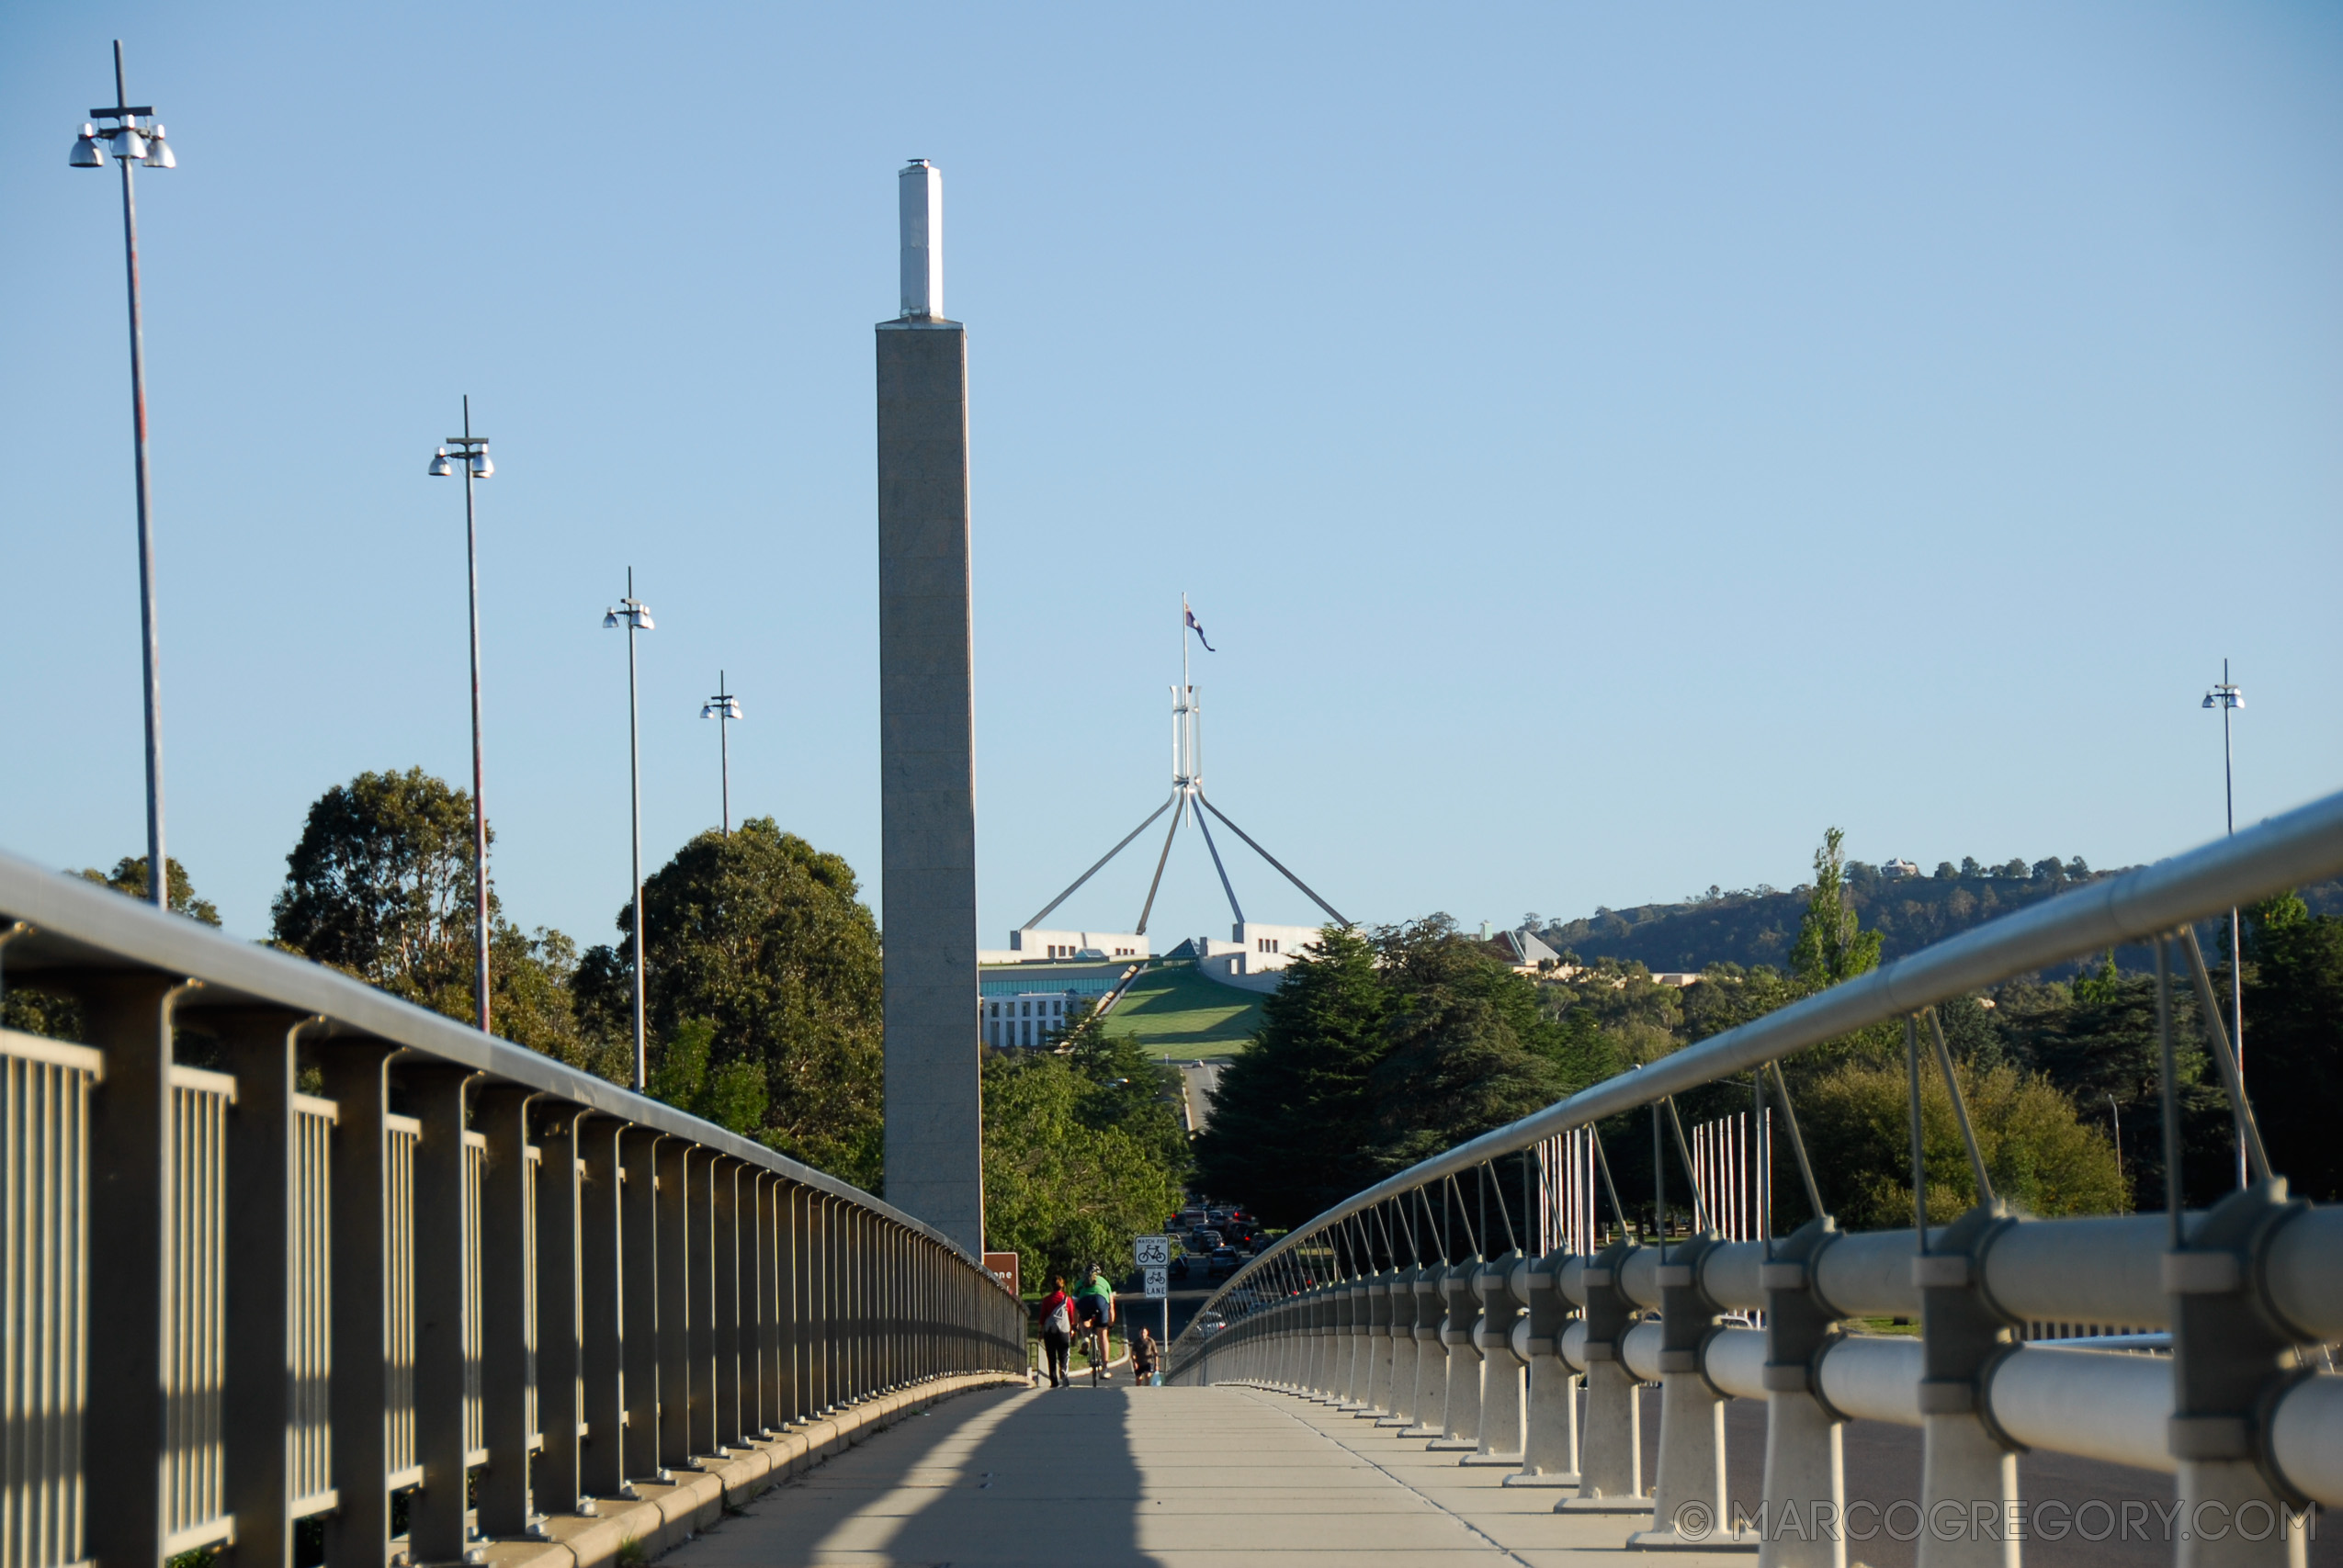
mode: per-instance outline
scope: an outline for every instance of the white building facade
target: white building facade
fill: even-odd
[[[1142,959],[1153,956],[1149,938],[1137,933],[1033,928],[1013,931],[1010,933],[1011,946],[1004,950],[980,950],[979,956],[979,964],[1052,962],[1082,959]]]
[[[1197,972],[1222,984],[1255,992],[1274,991],[1281,980],[1280,972],[1288,965],[1296,955],[1313,947],[1322,934],[1322,927],[1272,924],[1248,921],[1232,925],[1232,940],[1225,942],[1207,939]]]

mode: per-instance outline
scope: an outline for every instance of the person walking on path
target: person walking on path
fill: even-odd
[[[1049,1383],[1054,1388],[1065,1386],[1069,1382],[1068,1358],[1074,1330],[1076,1308],[1066,1291],[1062,1274],[1049,1277],[1050,1292],[1039,1303],[1040,1338],[1044,1348]]]
[[[1111,1376],[1106,1367],[1112,1353],[1108,1329],[1115,1320],[1114,1293],[1096,1265],[1092,1265],[1075,1293],[1075,1302],[1092,1371],[1093,1386]]]
[[[1135,1383],[1143,1387],[1150,1384],[1157,1367],[1159,1348],[1149,1329],[1142,1325],[1136,1337],[1126,1339]]]

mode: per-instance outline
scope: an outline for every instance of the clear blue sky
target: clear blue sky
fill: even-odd
[[[308,803],[364,768],[467,768],[460,491],[423,470],[468,390],[501,470],[482,492],[489,799],[508,913],[602,941],[627,891],[624,649],[598,623],[630,563],[660,624],[643,645],[647,852],[654,864],[717,818],[716,728],[696,716],[721,666],[742,698],[733,797],[877,875],[872,323],[895,311],[894,170],[916,154],[946,172],[947,305],[971,332],[982,940],[1028,915],[1164,794],[1180,592],[1223,650],[1200,661],[1215,797],[1354,919],[1560,915],[1802,874],[1822,828],[1841,823],[1858,857],[2154,859],[2220,829],[2219,721],[2197,704],[2226,654],[2249,694],[2237,736],[2242,821],[2343,785],[2343,11],[2330,5],[1277,7],[615,6],[17,5],[0,14],[0,575],[7,597],[0,846],[62,867],[142,849],[132,514],[117,197],[65,156],[124,37],[133,99],[161,107],[182,167],[142,180],[172,848],[239,933],[258,936]],[[1208,863],[1188,843],[1153,928],[1169,939],[1226,923]],[[1111,928],[1133,919],[1147,871],[1138,852],[1064,914]],[[1239,885],[1257,919],[1310,914],[1252,863]]]

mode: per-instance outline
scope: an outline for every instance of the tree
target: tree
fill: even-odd
[[[196,896],[185,867],[175,857],[166,857],[168,907],[215,929],[221,924],[215,905]],[[151,895],[148,856],[123,856],[109,874],[88,868],[80,873],[84,879],[110,887],[144,902]]]
[[[272,908],[275,943],[444,1015],[467,1021],[476,1018],[472,797],[415,767],[404,772],[368,773],[326,791],[310,808],[300,839],[288,857],[288,877]],[[623,1066],[602,1043],[581,1035],[571,999],[575,945],[560,931],[540,927],[533,936],[503,919],[492,885],[489,894],[492,1022],[501,1036],[577,1066],[624,1082]]]
[[[1536,984],[1457,930],[1444,914],[1363,935],[1331,928],[1285,971],[1279,988],[1265,1002],[1262,1028],[1222,1073],[1209,1125],[1196,1142],[1200,1179],[1208,1191],[1243,1200],[1273,1225],[1297,1224],[1393,1169],[1544,1106],[1610,1070],[1614,1054],[1599,1032],[1556,1020]]]
[[[1034,1280],[1096,1263],[1117,1274],[1129,1258],[1131,1237],[1156,1229],[1179,1204],[1182,1188],[1142,1138],[1119,1126],[1093,1124],[1101,1109],[1111,1102],[1069,1056],[1038,1050],[990,1055],[983,1066],[983,1156],[988,1246],[1019,1252],[1023,1277]]]
[[[1854,907],[1847,896],[1842,830],[1835,826],[1826,829],[1823,842],[1814,856],[1815,882],[1797,940],[1789,955],[1792,973],[1817,990],[1876,968],[1884,937],[1879,931],[1862,930]]]
[[[777,1150],[874,1191],[883,1178],[882,972],[878,930],[848,863],[782,830],[772,818],[752,818],[728,836],[710,829],[689,841],[644,884],[647,1032],[661,1047],[654,1071],[694,1020],[710,1023],[709,1071],[744,1061],[762,1072],[768,1100],[757,1137]],[[598,1037],[631,1040],[631,943],[591,949],[580,962],[576,992],[587,1032]],[[631,905],[617,919],[622,934],[633,931]]]
[[[1213,1099],[1211,1117],[1195,1145],[1199,1180],[1207,1191],[1240,1199],[1274,1227],[1299,1223],[1372,1180],[1373,1111],[1367,1078],[1384,1051],[1383,1025],[1391,1007],[1371,944],[1351,928],[1330,928],[1286,967],[1278,988],[1264,998],[1262,1027],[1223,1069]]]
[[[77,1001],[69,996],[36,987],[0,984],[0,1027],[52,1039],[77,1043],[83,1039],[84,1021]],[[145,855],[121,857],[109,874],[88,867],[78,874],[83,878],[144,902],[149,896],[149,861]],[[221,925],[215,906],[196,896],[185,866],[176,858],[166,858],[169,908],[214,929]]]
[[[1380,972],[1392,1000],[1384,1023],[1382,1056],[1368,1076],[1378,1146],[1373,1163],[1387,1174],[1551,1103],[1579,1086],[1565,1069],[1566,1052],[1580,1043],[1546,1014],[1534,983],[1493,957],[1482,944],[1461,936],[1444,915],[1377,932]]]
[[[687,1020],[663,1045],[658,1068],[650,1075],[646,1091],[653,1098],[717,1124],[739,1135],[754,1137],[764,1123],[768,1097],[763,1071],[757,1063],[738,1059],[710,1069],[709,1057],[717,1029],[712,1020]]]
[[[399,995],[458,1017],[443,1000],[455,987],[469,990],[472,963],[473,843],[470,796],[416,767],[403,773],[367,773],[326,791],[310,808],[300,839],[288,857],[288,881],[273,904],[273,934],[278,944]]]
[[[1081,1113],[1087,1125],[1125,1130],[1147,1150],[1176,1185],[1183,1185],[1193,1164],[1189,1137],[1174,1108],[1184,1091],[1178,1070],[1148,1055],[1134,1035],[1114,1032],[1092,1003],[1081,1003],[1049,1037],[1048,1049],[1062,1054],[1089,1086]]]
[[[2246,1043],[2245,1074],[2248,1095],[2274,1168],[2288,1178],[2292,1195],[2327,1203],[2343,1200],[2343,1146],[2333,1134],[2333,1110],[2343,1101],[2343,918],[2312,915],[2302,898],[2290,894],[2255,906],[2245,915],[2250,963],[2245,980]]]
[[[2047,1080],[2004,1066],[1979,1072],[1956,1063],[1955,1071],[1987,1171],[1998,1194],[2024,1213],[2043,1216],[2126,1212],[2131,1199],[2111,1143],[2101,1132],[2080,1122],[2072,1102]],[[1847,1062],[1806,1087],[1797,1098],[1797,1111],[1825,1198],[1841,1227],[1851,1230],[1909,1226],[1913,1221],[1907,1073],[1902,1067]],[[1923,1072],[1921,1099],[1930,1224],[1949,1222],[1976,1202],[1975,1184],[1941,1073]]]

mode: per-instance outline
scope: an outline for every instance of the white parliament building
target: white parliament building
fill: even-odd
[[[1029,1048],[1043,1044],[1078,1006],[1095,1003],[1115,990],[1133,969],[1155,957],[1151,941],[1141,933],[1033,929],[1012,931],[1010,948],[979,952],[979,1038],[996,1048]],[[1165,956],[1195,960],[1199,975],[1235,988],[1259,993],[1275,990],[1282,970],[1322,934],[1319,927],[1243,922],[1234,925],[1229,942],[1197,937],[1182,942]]]

